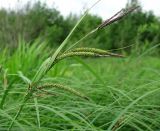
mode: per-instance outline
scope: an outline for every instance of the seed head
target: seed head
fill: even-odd
[[[119,54],[112,53],[105,50],[94,48],[77,48],[70,51],[73,52],[89,52],[93,53],[104,56],[108,56],[119,57],[125,57],[123,55]]]
[[[88,100],[90,99],[78,91],[75,90],[69,87],[59,84],[54,84],[50,83],[52,84],[45,84],[41,86],[37,87],[37,89],[41,89],[40,90],[48,88],[55,88],[63,90],[73,94],[84,99]]]
[[[117,21],[121,19],[132,12],[138,8],[140,7],[138,6],[134,7],[131,7],[126,9],[122,9],[110,18],[105,21],[101,24],[99,25],[97,29],[101,29]]]

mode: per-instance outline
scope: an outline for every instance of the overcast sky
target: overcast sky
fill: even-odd
[[[50,7],[55,7],[65,16],[72,12],[72,13],[76,13],[78,14],[83,12],[86,8],[91,6],[91,5],[97,1],[98,0],[0,0],[0,8],[6,8],[15,9],[23,7],[28,1],[33,1],[31,2],[39,1],[44,2]],[[127,0],[101,0],[90,12],[101,16],[105,19],[112,15],[116,12],[122,8],[124,8],[127,2]],[[156,15],[160,16],[160,0],[139,0],[144,10],[147,11],[152,10]]]

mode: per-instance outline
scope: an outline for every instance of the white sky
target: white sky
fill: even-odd
[[[20,8],[29,1],[33,2],[38,1],[44,2],[50,7],[55,7],[65,16],[72,12],[72,13],[76,13],[78,14],[83,12],[83,10],[90,6],[98,0],[0,0],[0,8],[6,8],[15,9]],[[105,19],[109,17],[122,8],[124,8],[127,2],[127,0],[101,0],[90,12],[101,16]],[[160,0],[139,0],[144,10],[147,11],[152,10],[156,15],[160,16]]]

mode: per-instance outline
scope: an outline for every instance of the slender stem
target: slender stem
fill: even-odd
[[[88,37],[94,33],[99,29],[97,28],[93,30],[87,34],[79,40],[70,46],[64,53],[68,51],[79,43],[81,42]]]
[[[1,100],[0,109],[3,109],[4,104],[8,93],[9,91],[9,89],[5,89],[3,96]]]
[[[4,91],[0,104],[0,109],[3,109],[4,104],[7,96],[10,89],[10,88],[14,82],[16,80],[11,81],[11,82],[6,88]]]
[[[14,124],[14,121],[18,118],[20,114],[23,109],[23,108],[28,100],[32,94],[32,92],[30,90],[25,96],[20,107],[15,116],[13,121],[11,123],[8,129],[8,131],[10,131],[12,128]]]
[[[37,124],[39,129],[41,128],[41,124],[39,110],[38,101],[36,97],[35,96],[34,100],[36,111],[37,120]]]

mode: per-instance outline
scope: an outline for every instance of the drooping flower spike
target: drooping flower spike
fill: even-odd
[[[110,18],[105,21],[101,24],[99,25],[97,29],[101,29],[117,21],[121,19],[127,15],[134,11],[138,8],[140,7],[138,6],[134,7],[131,7],[126,9],[122,9],[119,11],[114,15]]]

